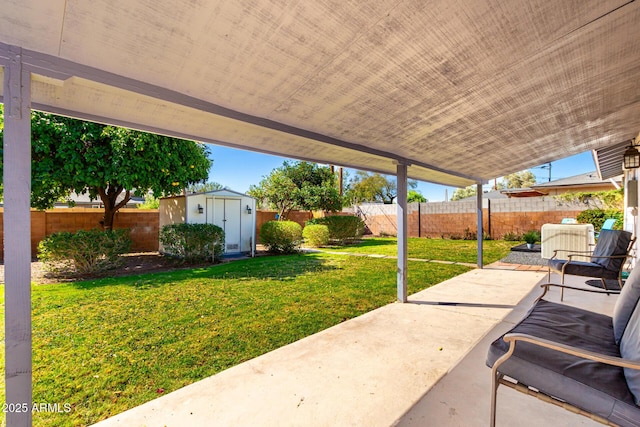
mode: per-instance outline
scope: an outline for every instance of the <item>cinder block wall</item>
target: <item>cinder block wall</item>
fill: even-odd
[[[89,230],[95,228],[101,228],[100,222],[103,218],[103,211],[99,209],[76,208],[56,209],[44,211],[31,210],[31,251],[34,258],[37,254],[37,247],[40,241],[50,234],[63,231],[74,232],[81,230]],[[127,228],[131,230],[132,246],[132,252],[158,251],[158,235],[159,219],[158,210],[126,209],[120,209],[116,214],[114,221],[114,229]],[[0,208],[0,238],[3,238],[3,210]],[[4,258],[4,244],[0,249],[0,258]]]
[[[591,208],[587,204],[559,202],[550,197],[535,198],[484,200],[483,207],[483,231],[495,239],[501,239],[507,233],[522,234],[530,230],[540,230],[544,223],[560,223],[563,218],[575,218],[581,211]],[[423,237],[438,238],[463,237],[467,233],[477,234],[477,222],[476,201],[463,202],[412,203],[407,206],[409,237]],[[397,205],[368,204],[355,207],[355,213],[361,216],[373,235],[397,235]]]

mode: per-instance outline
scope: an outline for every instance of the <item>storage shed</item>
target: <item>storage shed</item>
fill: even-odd
[[[225,231],[225,254],[250,253],[252,257],[255,253],[256,237],[256,206],[255,199],[248,195],[227,189],[199,193],[194,193],[181,196],[170,197],[161,199],[159,208],[160,218],[160,228],[167,224],[182,223],[202,223],[217,225]]]

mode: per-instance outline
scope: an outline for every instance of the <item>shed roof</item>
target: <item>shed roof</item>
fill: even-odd
[[[408,177],[461,187],[575,154],[630,140],[640,130],[640,3],[626,0],[570,0],[559,2],[540,0],[477,0],[461,2],[400,0],[289,2],[266,0],[215,2],[184,0],[0,0],[0,64],[5,65],[19,57],[33,74],[32,106],[41,110],[244,149],[386,173],[395,173],[398,163],[409,164]]]
[[[203,192],[194,193],[190,193],[186,194],[187,197],[194,196],[204,195],[211,196],[218,196],[222,197],[226,196],[231,197],[244,197],[253,198],[252,196],[242,193],[229,189],[224,189],[214,190]]]

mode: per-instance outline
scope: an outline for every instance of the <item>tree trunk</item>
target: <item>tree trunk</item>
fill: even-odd
[[[104,206],[104,215],[102,223],[103,228],[105,231],[113,229],[114,218],[117,211],[128,203],[131,198],[130,190],[126,190],[125,195],[122,201],[116,203],[118,197],[124,189],[121,187],[109,185],[107,188],[98,188],[97,191],[101,199]]]

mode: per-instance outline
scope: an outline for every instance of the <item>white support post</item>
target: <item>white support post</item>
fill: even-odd
[[[398,258],[397,281],[397,291],[398,301],[404,303],[408,301],[407,288],[407,270],[408,266],[407,257],[408,256],[407,241],[408,228],[407,225],[407,187],[408,183],[407,174],[407,164],[397,164],[397,230]]]
[[[477,185],[477,264],[478,268],[483,269],[483,237],[484,233],[483,226],[483,188],[482,182],[478,182]]]
[[[31,175],[30,73],[23,69],[21,48],[10,48],[10,62],[4,69],[4,167],[4,254],[5,276],[5,338],[6,423],[11,426],[32,426],[32,348],[30,275],[31,253],[30,201]]]

